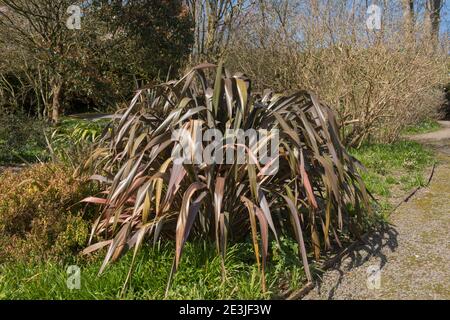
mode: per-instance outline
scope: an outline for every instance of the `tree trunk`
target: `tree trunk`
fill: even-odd
[[[62,83],[60,80],[56,80],[52,87],[52,107],[51,120],[52,124],[58,124],[60,119],[61,105],[61,101]]]
[[[217,5],[219,4],[215,1],[207,1],[206,7],[207,9],[207,22],[206,39],[205,50],[207,55],[207,59],[211,61],[217,62],[217,58],[218,54],[216,51],[218,45],[216,37],[218,20],[217,13],[218,15],[217,9],[218,11]]]
[[[402,0],[403,16],[403,21],[404,29],[406,36],[408,40],[414,40],[415,15],[414,6],[414,0]]]
[[[428,0],[426,1],[425,24],[425,31],[428,38],[433,46],[436,47],[439,41],[440,21],[440,15],[442,4],[442,0]]]

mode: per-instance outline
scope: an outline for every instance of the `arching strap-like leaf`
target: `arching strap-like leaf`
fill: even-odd
[[[247,107],[248,93],[248,89],[247,84],[244,80],[236,78],[236,83],[240,100],[241,109],[242,115],[245,115],[246,113]]]
[[[217,177],[215,186],[214,195],[214,201],[215,219],[215,223],[216,241],[219,246],[219,223],[221,211],[222,202],[224,194],[225,178],[223,177]]]
[[[278,237],[275,226],[273,222],[272,216],[271,214],[269,205],[265,196],[259,187],[258,194],[259,206],[264,214],[267,222],[274,235],[277,242],[278,244],[279,242]]]
[[[102,274],[105,268],[111,259],[111,261],[113,261],[117,259],[119,257],[123,250],[127,240],[128,235],[130,231],[130,223],[128,223],[124,225],[123,226],[111,243],[107,253],[105,257],[101,267],[98,274]]]
[[[261,236],[262,248],[262,286],[263,292],[266,292],[266,288],[265,269],[267,259],[268,251],[268,224],[265,216],[263,212],[260,208],[256,206],[255,208],[256,210],[256,215],[258,219],[260,227]]]
[[[88,197],[83,199],[79,202],[91,203],[98,204],[105,204],[107,203],[107,199],[95,197]]]
[[[308,199],[311,205],[316,209],[318,208],[317,201],[316,201],[312,186],[309,179],[308,175],[305,169],[305,166],[303,153],[302,150],[300,154],[301,160],[299,166],[301,176],[303,184],[305,188],[305,190],[308,196]]]
[[[222,82],[223,64],[223,60],[221,60],[218,65],[216,73],[216,77],[214,85],[214,90],[212,99],[213,111],[214,117],[216,118],[218,114],[219,106],[222,95]]]
[[[154,226],[154,222],[141,226],[140,229],[135,233],[136,234],[132,237],[135,238],[134,249],[133,255],[129,270],[127,277],[123,286],[122,292],[121,296],[124,293],[128,284],[132,274],[136,256],[139,249],[142,244],[143,241],[149,230],[150,230],[150,234]],[[131,245],[130,248],[132,247]]]
[[[185,192],[183,198],[180,212],[177,224],[176,231],[176,246],[175,267],[175,271],[177,267],[178,267],[182,251],[182,250],[190,232],[190,230],[197,215],[202,200],[205,194],[202,193],[191,205],[190,201],[192,196],[196,192],[207,187],[205,184],[200,182],[193,182],[188,188]]]
[[[104,183],[111,183],[112,181],[106,177],[99,175],[95,174],[97,175],[93,175],[89,177],[89,180],[98,181]]]
[[[244,196],[241,196],[241,200],[247,208],[248,210],[250,222],[254,251],[259,273],[261,268],[259,250],[259,246],[257,240],[257,230],[256,221],[255,204],[250,200]]]
[[[102,248],[106,246],[111,244],[113,240],[106,240],[94,244],[84,249],[81,253],[82,255],[86,255],[101,249]]]
[[[300,222],[299,217],[298,211],[292,200],[286,196],[283,195],[283,197],[291,214],[294,229],[296,238],[299,246],[299,249],[306,275],[308,281],[311,282],[312,278],[309,267],[306,250],[304,242],[303,234]]]

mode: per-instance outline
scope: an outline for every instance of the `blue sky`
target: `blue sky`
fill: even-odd
[[[445,0],[443,9],[442,10],[441,30],[443,33],[447,32],[447,34],[450,34],[450,0]]]

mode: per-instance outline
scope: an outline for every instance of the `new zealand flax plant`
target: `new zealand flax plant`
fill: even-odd
[[[268,90],[262,94],[251,94],[251,81],[239,73],[233,75],[221,65],[203,64],[194,68],[179,80],[145,87],[137,91],[128,108],[117,113],[85,166],[93,171],[92,179],[100,181],[104,191],[100,196],[87,198],[83,201],[101,205],[101,214],[93,225],[90,244],[85,253],[93,252],[105,246],[109,247],[99,273],[104,270],[108,263],[116,260],[127,250],[134,248],[133,260],[145,240],[157,241],[162,236],[175,241],[174,263],[168,286],[179,265],[184,245],[189,237],[205,238],[215,242],[219,253],[224,258],[229,241],[238,241],[248,236],[252,239],[256,262],[262,277],[262,289],[265,290],[265,271],[270,237],[278,241],[279,232],[286,232],[296,239],[299,249],[299,259],[303,265],[307,279],[312,281],[308,259],[319,259],[321,251],[339,244],[342,236],[357,236],[362,233],[366,219],[371,213],[367,191],[357,171],[359,163],[349,155],[341,143],[333,111],[310,92],[300,91],[289,94],[276,94]],[[183,127],[193,138],[201,131],[214,128],[225,134],[226,129],[277,129],[279,133],[278,157],[279,167],[274,175],[263,174],[267,167],[252,163],[209,164],[201,163],[175,163],[172,151],[181,143],[172,139],[172,132]],[[224,141],[224,148],[236,148],[235,142]],[[249,154],[255,152],[256,144],[244,150]],[[132,273],[132,264],[127,279],[127,283]],[[104,239],[94,244],[93,239]],[[213,81],[206,76],[213,74]]]

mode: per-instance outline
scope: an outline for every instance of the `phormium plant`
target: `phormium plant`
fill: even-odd
[[[367,191],[357,171],[358,162],[350,156],[341,144],[333,110],[320,103],[312,93],[301,91],[291,94],[276,94],[269,91],[259,94],[252,94],[250,81],[242,74],[232,74],[221,65],[203,64],[194,68],[178,81],[172,81],[139,89],[127,110],[120,110],[86,164],[94,173],[92,178],[101,182],[104,191],[100,197],[90,197],[83,201],[102,205],[102,210],[92,229],[91,243],[96,235],[103,240],[88,247],[85,254],[109,245],[100,273],[110,261],[116,260],[128,249],[134,248],[134,256],[145,239],[174,238],[177,247],[170,279],[179,265],[183,247],[189,236],[215,239],[218,252],[223,258],[228,241],[236,241],[248,235],[252,238],[256,261],[262,273],[262,285],[265,290],[264,272],[268,251],[269,238],[272,234],[277,241],[279,233],[286,232],[296,238],[299,246],[299,255],[309,282],[311,278],[308,263],[308,253],[312,251],[318,260],[321,250],[340,243],[340,237],[349,234],[355,236],[362,232],[365,217],[371,213]],[[266,175],[268,166],[255,163],[178,163],[174,161],[173,150],[180,147],[180,141],[172,139],[173,132],[181,127],[193,138],[209,129],[217,129],[225,135],[227,129],[277,129],[279,133],[278,158],[279,167],[275,174]],[[247,156],[252,158],[261,144],[255,143],[243,148]],[[236,149],[243,146],[223,138],[223,149]],[[214,82],[208,79],[207,74],[212,74],[215,68]]]

